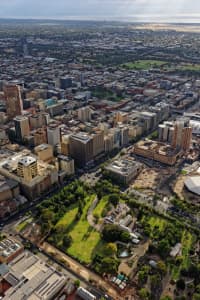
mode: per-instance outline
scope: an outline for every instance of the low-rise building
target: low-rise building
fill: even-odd
[[[170,256],[174,258],[178,255],[181,255],[182,245],[181,243],[177,243],[171,250],[170,252]]]
[[[181,153],[178,149],[173,149],[171,146],[164,143],[152,141],[153,140],[144,140],[146,141],[141,141],[136,144],[133,149],[133,152],[138,155],[157,161],[171,166],[175,164],[177,160],[177,159]]]
[[[66,283],[67,279],[64,275],[59,272],[52,267],[47,265],[46,263],[42,261],[36,256],[27,251],[25,251],[17,256],[8,266],[8,271],[3,274],[1,278],[5,282],[7,282],[8,289],[4,292],[3,299],[8,300],[18,300],[22,299],[33,300],[53,300]]]
[[[115,161],[108,165],[105,169],[109,172],[110,176],[123,184],[128,185],[138,174],[142,168],[142,164],[129,157],[125,157]]]
[[[5,239],[0,242],[0,262],[3,263],[8,263],[10,262],[21,253],[23,252],[24,248],[22,244],[14,239],[9,237]]]
[[[12,179],[5,178],[5,177],[0,175],[0,218],[3,218],[13,213],[17,210],[18,204],[16,201],[16,199],[20,194],[19,183],[16,181]]]
[[[65,172],[66,175],[73,175],[75,172],[74,164],[74,160],[71,158],[67,156],[61,155],[59,155],[58,158],[58,162],[59,170]]]
[[[51,145],[47,144],[42,144],[40,145],[36,147],[35,147],[34,151],[37,156],[38,156],[39,160],[41,160],[45,162],[49,162],[53,160],[54,155],[53,154],[53,147]]]
[[[96,300],[96,295],[95,297],[92,293],[85,289],[81,287],[79,287],[76,293],[81,299],[86,300]]]

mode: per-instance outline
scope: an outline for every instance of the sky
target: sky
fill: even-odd
[[[35,18],[58,19],[79,19],[102,20],[141,21],[166,21],[189,22],[191,21],[200,23],[200,0],[0,0],[0,18]]]

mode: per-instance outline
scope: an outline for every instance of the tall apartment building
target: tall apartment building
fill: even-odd
[[[128,145],[129,141],[129,128],[122,125],[123,126],[120,126],[121,135],[120,144],[122,147]]]
[[[66,134],[62,135],[61,148],[61,154],[64,155],[68,156],[69,154],[69,140],[71,133],[70,134]]]
[[[192,137],[192,127],[187,127],[183,129],[182,136],[182,142],[181,146],[184,151],[188,151],[190,148]]]
[[[178,120],[177,120],[174,127],[174,132],[172,140],[172,147],[175,148],[180,148],[182,143],[182,133],[184,126],[184,120],[182,119]]]
[[[24,139],[26,135],[27,137],[30,133],[29,121],[28,117],[24,116],[20,115],[22,116],[18,116],[14,118],[15,130],[16,135],[16,139],[17,141],[22,142]]]
[[[111,135],[112,133],[114,137],[114,148],[116,149],[120,148],[121,142],[121,132],[120,128],[111,128],[110,131]]]
[[[141,112],[140,115],[141,120],[144,122],[144,131],[147,132],[148,132],[153,129],[156,128],[157,122],[156,117],[156,113],[148,112]]]
[[[60,80],[60,88],[66,90],[68,88],[72,87],[72,79],[73,78],[69,77],[65,76],[67,77],[61,77]]]
[[[173,122],[164,122],[164,124],[160,124],[158,128],[158,135],[159,141],[163,142],[167,142],[171,143],[173,138],[174,132],[174,126]]]
[[[92,135],[93,137],[93,155],[94,157],[102,153],[103,151],[104,153],[104,132],[99,130],[97,131]]]
[[[47,128],[47,138],[48,144],[53,145],[51,146],[55,146],[60,143],[61,139],[61,130],[59,125],[57,124],[50,124]]]
[[[40,128],[36,130],[36,132],[35,130],[33,134],[34,140],[34,146],[37,146],[41,144],[46,144],[47,142],[47,132],[46,128]]]
[[[83,166],[93,159],[93,138],[87,134],[81,132],[70,136],[69,140],[69,144],[70,156],[74,159],[76,164],[80,166]]]
[[[5,98],[6,102],[6,109],[9,120],[17,116],[22,114],[23,107],[21,95],[20,87],[16,85],[7,85],[4,89]]]
[[[29,118],[30,126],[31,129],[37,129],[48,125],[48,123],[47,119],[49,115],[45,113],[40,112],[30,116]]]
[[[114,136],[111,132],[110,134],[106,135],[104,139],[104,150],[107,154],[107,152],[111,152],[114,148]]]
[[[24,179],[24,181],[29,182],[31,182],[38,174],[37,165],[37,161],[34,157],[28,156],[26,156],[22,158],[18,161],[17,173],[19,177]]]
[[[189,119],[183,118],[181,118],[177,120],[174,127],[174,131],[172,141],[172,146],[175,150],[175,148],[179,148],[185,151],[189,150],[192,138],[192,129],[189,125]]]
[[[121,122],[119,123],[127,123],[128,121],[128,113],[122,112],[117,112],[115,116],[115,122],[117,123]]]
[[[78,119],[83,122],[89,122],[91,119],[91,110],[89,106],[85,107],[83,107],[78,110]]]
[[[109,131],[109,124],[105,122],[103,123],[99,123],[98,126],[99,129],[104,132],[104,135],[107,135]]]

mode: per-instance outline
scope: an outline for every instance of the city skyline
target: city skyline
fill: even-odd
[[[191,22],[198,23],[200,22],[200,14],[195,13],[200,10],[200,3],[196,0],[189,1],[185,0],[178,0],[175,2],[171,0],[100,0],[85,0],[87,1],[78,0],[70,1],[72,0],[63,1],[65,0],[51,1],[52,2],[46,0],[38,1],[39,0],[34,1],[14,0],[7,1],[1,0],[0,18],[15,18],[58,19],[65,19],[96,20],[112,20],[131,21],[135,22],[139,21],[144,22],[154,21],[175,22],[183,22],[187,23]]]

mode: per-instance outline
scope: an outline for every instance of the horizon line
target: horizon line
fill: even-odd
[[[6,17],[0,16],[0,20],[33,21],[56,21],[60,22],[69,21],[74,21],[85,22],[89,21],[94,22],[108,22],[131,23],[148,23],[153,24],[151,23],[162,24],[195,24],[199,24],[200,26],[200,15],[199,13],[199,18],[197,18],[197,13],[196,15],[192,14],[194,15],[185,15],[167,16],[161,15],[163,16],[157,15],[141,15],[118,17],[114,17],[90,16],[92,17],[86,16],[77,16],[55,17],[43,17],[45,16],[38,17],[34,16],[30,17],[20,16],[10,16]],[[136,19],[134,20],[130,20],[135,17]],[[191,17],[194,16],[193,18]],[[143,18],[138,18],[141,17]]]

